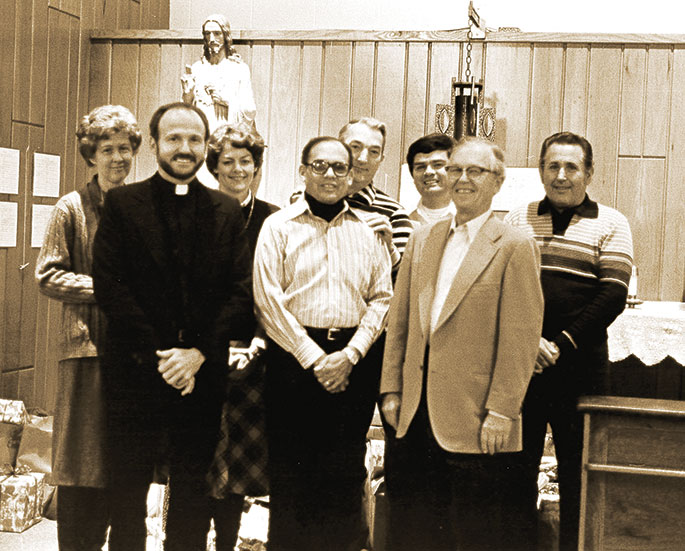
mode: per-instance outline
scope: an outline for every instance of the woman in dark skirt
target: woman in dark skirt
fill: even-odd
[[[127,108],[115,105],[105,105],[96,108],[81,119],[77,133],[79,151],[89,166],[94,167],[96,173],[85,186],[62,197],[52,211],[36,266],[36,279],[42,293],[63,303],[62,314],[61,347],[58,366],[52,465],[52,483],[58,486],[57,531],[60,551],[99,551],[104,544],[109,523],[108,476],[105,457],[106,425],[102,371],[99,357],[103,349],[104,317],[95,304],[92,280],[92,243],[99,223],[105,192],[124,183],[142,139],[136,120]]]
[[[263,395],[263,368],[259,357],[266,346],[262,331],[258,328],[252,342],[232,342],[226,400],[222,413],[220,437],[212,466],[208,476],[215,523],[217,551],[232,551],[236,545],[245,496],[262,496],[268,493],[266,474],[267,449],[265,437]],[[252,186],[262,164],[265,145],[262,138],[251,125],[242,123],[238,125],[225,125],[218,128],[210,138],[206,163],[208,169],[218,180],[220,190],[240,202],[245,219],[245,230],[253,253],[259,232],[266,217],[278,210],[276,206],[256,198]]]

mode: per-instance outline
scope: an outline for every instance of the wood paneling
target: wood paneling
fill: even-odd
[[[537,166],[539,147],[545,137],[557,131],[570,130],[587,136],[593,145],[596,170],[589,191],[594,199],[625,212],[633,228],[642,299],[676,300],[682,296],[685,229],[683,214],[685,167],[679,154],[685,146],[677,131],[685,122],[681,90],[685,87],[684,36],[647,38],[637,35],[555,35],[494,33],[472,47],[471,72],[478,78],[485,76],[485,105],[497,107],[496,142],[504,148],[509,166]],[[408,145],[423,134],[434,131],[435,105],[451,102],[451,78],[465,76],[466,39],[462,31],[389,33],[346,31],[295,32],[289,31],[234,31],[240,53],[250,66],[257,108],[257,127],[268,143],[259,195],[282,206],[298,184],[299,153],[305,141],[316,134],[335,134],[349,118],[372,115],[387,123],[388,135],[385,158],[375,182],[391,194],[398,195],[400,170]],[[163,72],[132,67],[130,62],[110,65],[113,80],[139,78],[137,100],[141,126],[145,126],[158,89],[159,103],[178,98],[180,69],[200,57],[200,38],[183,31],[117,32],[93,34],[90,95],[103,98],[107,80],[91,77],[108,70],[100,65],[117,58],[120,49],[161,47]],[[147,176],[154,160],[140,155],[138,165],[144,165]],[[141,64],[154,64],[154,54],[139,57]]]
[[[29,406],[54,407],[58,353],[57,342],[61,324],[61,305],[40,295],[33,276],[38,249],[31,247],[31,213],[33,204],[53,204],[57,199],[32,197],[33,156],[36,151],[59,155],[61,162],[60,194],[64,194],[83,184],[87,172],[83,160],[79,157],[74,135],[79,117],[93,107],[110,101],[113,95],[123,102],[134,102],[132,109],[138,109],[139,89],[121,89],[132,82],[137,87],[137,80],[124,76],[111,85],[112,60],[128,74],[140,66],[139,44],[130,43],[134,56],[125,49],[118,49],[113,60],[111,45],[95,45],[91,53],[89,34],[93,28],[108,29],[142,27],[150,29],[168,25],[168,0],[27,0],[18,2],[4,2],[0,27],[0,146],[21,150],[19,194],[0,195],[0,200],[14,202],[18,207],[18,225],[17,246],[0,250],[0,398],[23,398]],[[99,59],[91,73],[88,69],[92,59]]]
[[[685,133],[681,131],[685,126],[685,50],[677,47],[673,53],[673,74],[671,92],[671,112],[669,125],[670,130],[667,154],[668,172],[664,202],[664,225],[654,229],[661,232],[664,237],[664,246],[660,272],[661,296],[670,297],[669,300],[678,300],[685,295],[685,218],[685,155]]]
[[[563,106],[564,49],[557,46],[545,45],[535,45],[533,49],[531,99],[528,121],[529,125],[528,153],[524,163],[518,166],[527,167],[537,167],[540,145],[546,137],[557,131],[561,126]]]
[[[263,195],[276,198],[279,204],[286,204],[293,183],[297,179],[296,166],[290,161],[298,155],[298,129],[297,124],[293,124],[297,119],[298,110],[300,105],[299,92],[301,79],[300,72],[301,47],[297,42],[274,48],[273,65],[273,74],[280,75],[280,79],[273,79],[270,94],[272,99],[269,117],[269,137],[268,154],[271,166],[278,167],[277,178],[274,171],[270,173],[268,178],[264,178],[261,183],[260,190]]]
[[[405,45],[400,43],[384,43],[378,45],[376,75],[378,84],[375,88],[375,107],[374,116],[380,120],[386,122],[387,130],[385,153],[385,159],[379,170],[376,180],[378,187],[391,194],[396,195],[399,187],[400,168],[404,158],[401,148],[403,141],[403,118],[406,86]],[[346,122],[345,117],[336,120],[333,124],[339,128]]]
[[[661,232],[653,230],[663,227],[663,198],[665,187],[665,163],[663,159],[619,158],[618,181],[624,184],[619,189],[617,208],[629,219],[632,230],[635,262],[639,268],[639,296],[658,296],[660,283],[659,270],[661,253],[663,245]]]

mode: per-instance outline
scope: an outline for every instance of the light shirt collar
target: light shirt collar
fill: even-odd
[[[465,223],[460,225],[459,227],[465,227],[469,239],[469,243],[473,242],[476,236],[484,224],[490,216],[492,212],[491,210],[487,210],[487,211],[473,219],[472,219]],[[456,230],[457,226],[456,219],[456,215],[452,219],[450,227],[450,234]]]
[[[246,198],[240,204],[241,207],[245,207],[249,205],[252,199],[252,193],[250,189]]]

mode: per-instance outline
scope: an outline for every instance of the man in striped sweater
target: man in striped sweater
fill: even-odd
[[[576,408],[579,395],[605,393],[608,358],[606,329],[624,309],[632,264],[632,237],[627,219],[613,208],[593,202],[585,192],[593,173],[592,147],[585,138],[569,132],[561,132],[548,137],[542,144],[539,167],[546,194],[545,199],[511,211],[506,218],[508,222],[523,229],[536,239],[542,255],[541,279],[545,303],[543,328],[535,370],[523,406],[523,442],[525,501],[528,523],[522,528],[528,532],[534,550],[536,532],[537,475],[544,445],[547,423],[551,425],[557,458],[560,493],[560,550],[576,550],[578,545],[582,435],[582,418]]]

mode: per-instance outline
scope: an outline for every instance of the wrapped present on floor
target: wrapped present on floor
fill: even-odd
[[[27,470],[31,472],[51,474],[53,417],[45,414],[29,414],[23,428],[15,465],[19,469]]]
[[[15,400],[0,399],[0,467],[5,469],[14,467],[20,442],[23,426],[27,418],[27,414],[23,401]]]
[[[21,532],[40,521],[44,487],[44,473],[18,473],[0,476],[0,531],[15,532]]]

